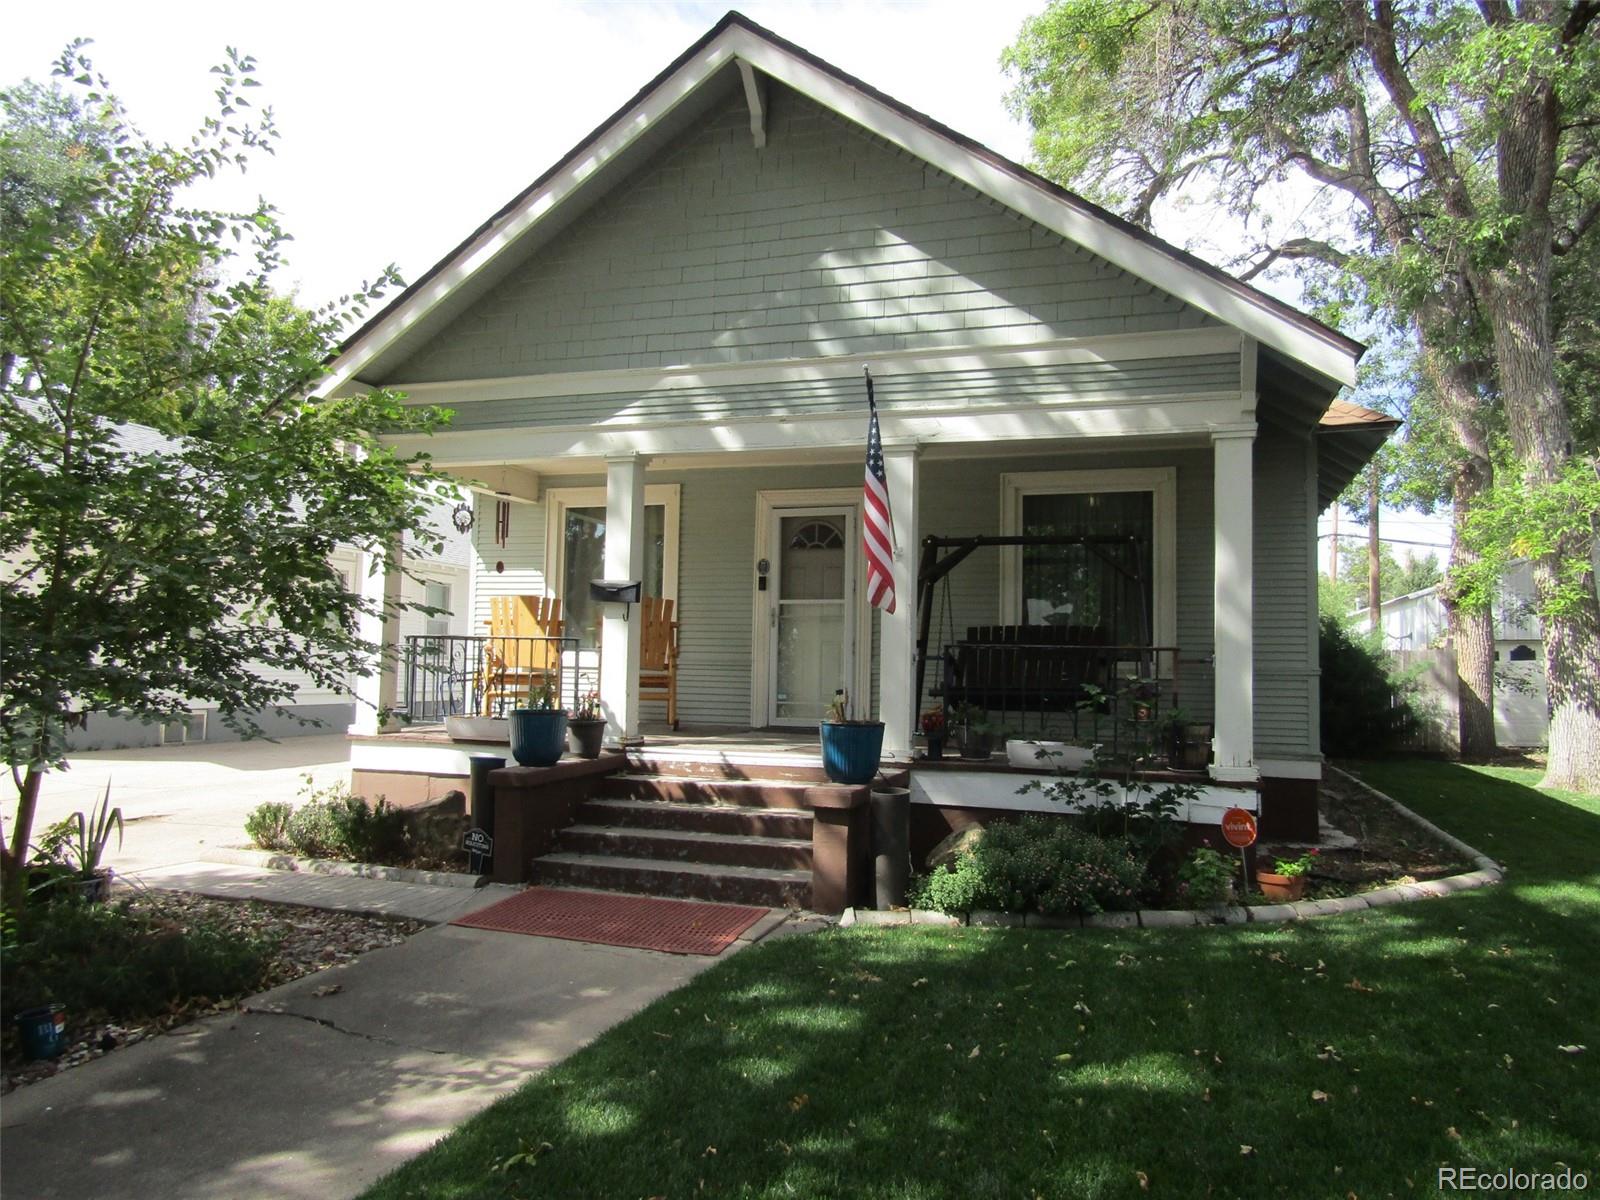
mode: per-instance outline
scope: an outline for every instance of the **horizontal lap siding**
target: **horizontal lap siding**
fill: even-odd
[[[1263,426],[1259,432],[1254,457],[1255,492],[1254,521],[1255,690],[1254,713],[1257,752],[1261,756],[1313,754],[1317,747],[1312,733],[1317,722],[1315,663],[1312,647],[1314,519],[1306,474],[1314,469],[1310,439]]]
[[[766,149],[752,147],[743,99],[731,99],[574,222],[400,366],[391,383],[556,372],[815,357],[974,345],[1005,345],[1058,338],[1175,329],[1216,323],[1206,315],[986,198],[793,92],[772,85]]]
[[[1140,397],[1179,397],[1238,388],[1239,356],[1237,352],[1139,360],[894,375],[890,366],[875,376],[880,407],[886,412],[911,412],[929,406],[958,411],[967,406],[1020,405],[1033,401],[1114,401]],[[457,431],[624,422],[776,418],[812,414],[858,413],[863,400],[859,371],[841,367],[836,378],[780,383],[692,387],[568,396],[487,400],[458,405],[450,428]]]

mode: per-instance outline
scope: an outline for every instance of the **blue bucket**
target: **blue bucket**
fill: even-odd
[[[824,770],[829,780],[838,783],[857,785],[869,783],[878,772],[885,726],[880,722],[845,723],[821,722],[820,729]]]
[[[14,1020],[18,1027],[24,1050],[29,1059],[36,1061],[58,1057],[66,1045],[64,1007],[60,1004],[51,1004],[22,1011],[15,1015]]]

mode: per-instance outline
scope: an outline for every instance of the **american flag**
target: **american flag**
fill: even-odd
[[[893,529],[878,417],[873,394],[873,386],[869,371],[866,376],[870,416],[865,471],[863,528],[869,603],[891,614],[895,611],[896,603],[891,564],[893,540]]]

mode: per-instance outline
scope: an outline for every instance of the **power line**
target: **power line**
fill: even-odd
[[[1433,548],[1448,548],[1450,542],[1422,541],[1385,537],[1380,535],[1378,540],[1382,543]],[[1344,533],[1334,534],[1330,532],[1324,533],[1318,532],[1318,540],[1329,537],[1337,537],[1343,540],[1356,540],[1362,542],[1368,541],[1368,535],[1364,533],[1356,533],[1350,534]]]

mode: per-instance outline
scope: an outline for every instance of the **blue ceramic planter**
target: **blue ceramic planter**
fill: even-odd
[[[856,785],[869,783],[878,772],[885,726],[880,722],[836,723],[823,721],[820,726],[823,763],[826,775],[832,782]]]
[[[521,766],[553,766],[561,757],[566,748],[567,713],[563,710],[513,709],[510,714],[510,742],[513,756]]]

